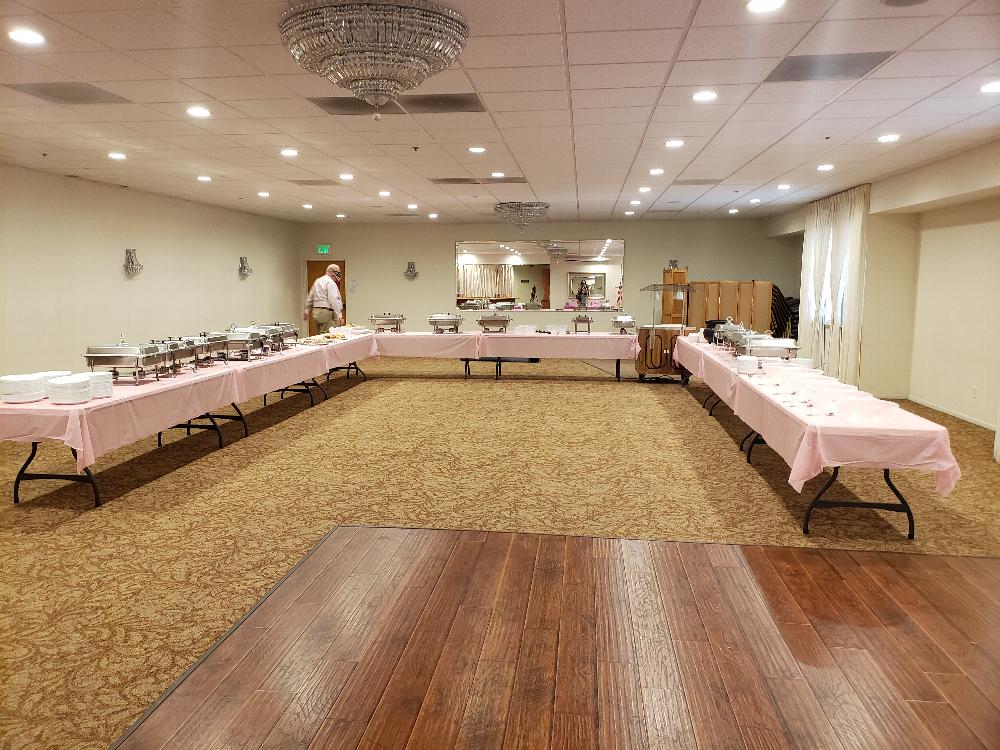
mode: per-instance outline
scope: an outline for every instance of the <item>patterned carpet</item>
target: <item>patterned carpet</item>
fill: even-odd
[[[250,403],[251,436],[244,440],[238,425],[227,425],[227,447],[217,452],[213,436],[173,434],[159,451],[151,438],[102,458],[96,466],[106,503],[95,511],[85,486],[28,483],[21,506],[0,504],[0,639],[0,746],[14,748],[104,748],[328,530],[339,523],[495,530],[997,556],[1000,551],[1000,524],[996,517],[1000,468],[991,458],[992,432],[905,403],[948,426],[964,476],[949,499],[935,495],[932,475],[900,473],[897,484],[912,502],[917,520],[917,540],[908,542],[902,517],[873,511],[823,510],[814,517],[812,537],[799,533],[801,510],[821,479],[797,496],[786,483],[787,468],[766,446],[755,449],[754,466],[748,466],[736,447],[746,428],[721,406],[712,419],[702,410],[703,388],[615,381],[586,363],[561,361],[505,366],[506,380],[496,383],[489,364],[474,364],[475,379],[463,380],[458,362],[426,360],[387,360],[363,365],[375,378],[366,383],[340,378],[330,385],[331,398],[310,410],[301,395],[266,407]],[[867,498],[888,496],[877,472],[843,472],[846,489]],[[0,443],[0,484],[6,497],[26,447]],[[70,454],[62,446],[44,445],[36,471],[68,471]]]

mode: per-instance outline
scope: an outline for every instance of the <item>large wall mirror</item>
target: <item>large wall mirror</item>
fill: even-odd
[[[456,243],[456,304],[459,309],[581,310],[622,310],[624,240],[608,238],[604,239],[561,241],[515,241],[507,242],[467,241]]]

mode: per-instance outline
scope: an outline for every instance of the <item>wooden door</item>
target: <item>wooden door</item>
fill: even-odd
[[[303,297],[303,302],[308,295],[315,280],[324,275],[328,266],[335,263],[340,266],[342,272],[339,287],[344,306],[343,314],[345,323],[347,322],[347,300],[345,291],[345,281],[347,277],[346,270],[346,263],[342,260],[322,260],[320,261],[306,261],[306,284],[305,293]],[[318,331],[314,322],[311,317],[308,323],[309,335],[316,335]]]
[[[550,293],[551,271],[547,265],[542,271],[542,292],[541,305],[543,309],[549,309],[551,306],[550,301]]]

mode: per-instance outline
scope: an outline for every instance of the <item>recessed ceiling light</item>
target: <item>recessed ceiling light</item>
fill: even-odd
[[[665,146],[668,148],[675,149],[680,148],[684,145],[684,141],[680,139],[670,139],[665,142]]]
[[[351,173],[339,173],[339,179],[343,181],[350,181],[354,179],[354,175]]]
[[[624,214],[626,216],[630,216],[634,215],[635,212],[633,211],[625,211]]]
[[[280,155],[287,157],[296,157],[299,153],[297,149],[291,148],[285,148],[280,151]]]
[[[16,42],[21,44],[37,46],[45,43],[45,38],[39,33],[31,29],[21,27],[11,30],[8,34],[9,38]]]
[[[783,184],[785,183],[777,185],[777,189],[780,190],[786,190],[790,189],[791,186],[788,184]]]
[[[337,219],[344,219],[346,218],[346,214],[340,213],[336,214],[336,216]]]
[[[428,218],[433,220],[438,218],[438,214],[436,213],[429,213],[428,216]]]
[[[900,136],[899,134],[885,134],[877,137],[877,141],[881,143],[890,143],[895,142],[899,140]]]
[[[630,200],[630,205],[637,206],[637,205],[641,205],[641,201],[637,200],[632,200],[631,202]]]
[[[470,146],[467,150],[471,153],[478,154],[486,152],[486,148],[481,146]]]
[[[257,196],[261,198],[266,198],[270,197],[270,193],[266,191],[261,191],[257,193]]]
[[[389,191],[383,190],[377,194],[381,197],[389,197],[391,196],[391,192]]]
[[[817,166],[817,171],[830,171],[834,169],[834,165],[830,164],[822,164]]]
[[[304,203],[303,205],[302,203],[302,208],[309,210],[313,208],[313,205],[310,203]]]
[[[1000,93],[1000,80],[987,83],[980,87],[980,91],[983,93]]]
[[[754,13],[765,13],[772,12],[779,9],[784,6],[786,0],[750,0],[746,5],[748,10]]]
[[[412,203],[407,205],[408,210],[415,210],[418,208],[418,204]]]
[[[201,182],[211,182],[212,178],[210,176],[204,175],[199,175],[196,179]]]
[[[652,176],[658,176],[663,174],[664,170],[661,168],[653,168],[649,170],[649,174]]]
[[[751,198],[749,201],[750,204],[756,204],[761,202],[761,199],[757,198]]]
[[[703,90],[697,92],[692,95],[692,99],[697,102],[707,102],[714,101],[718,96],[715,91],[707,90]]]
[[[735,214],[739,213],[739,209],[735,208],[730,208],[728,211],[729,214]]]
[[[187,108],[187,114],[196,118],[207,118],[211,116],[211,112],[208,108],[201,106],[192,106]]]
[[[497,171],[498,172],[493,172],[491,173],[491,177],[496,178],[501,178],[505,177],[505,173]]]
[[[107,157],[113,160],[123,160],[127,159],[126,154],[119,152],[109,152]]]
[[[638,192],[642,193],[646,193],[651,191],[651,188],[647,186],[643,186],[638,188]]]

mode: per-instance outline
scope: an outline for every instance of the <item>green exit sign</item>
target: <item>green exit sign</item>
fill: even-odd
[[[330,244],[316,244],[316,250],[317,254],[330,254]]]

